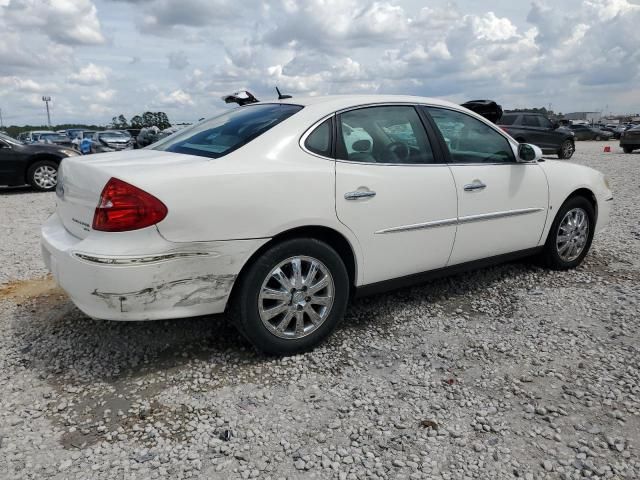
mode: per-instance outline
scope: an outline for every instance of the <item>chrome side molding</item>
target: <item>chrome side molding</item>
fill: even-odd
[[[433,221],[415,224],[399,226],[376,231],[375,234],[381,234],[394,233],[448,226],[502,218],[535,213],[546,210],[543,208],[526,208],[499,212],[487,213]]]

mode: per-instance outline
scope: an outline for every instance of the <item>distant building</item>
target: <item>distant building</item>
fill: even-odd
[[[602,117],[602,112],[574,112],[570,113],[564,114],[564,118],[567,120],[572,120],[572,121],[576,120],[583,121],[590,123],[599,122]]]

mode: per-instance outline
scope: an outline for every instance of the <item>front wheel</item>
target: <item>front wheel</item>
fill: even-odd
[[[51,191],[55,189],[57,184],[58,163],[51,161],[45,160],[43,161],[39,161],[33,164],[29,169],[27,173],[27,180],[30,185],[37,190],[42,191]]]
[[[550,268],[557,270],[564,270],[574,268],[581,264],[590,249],[595,229],[595,214],[593,205],[583,196],[577,196],[569,199],[564,203],[558,212],[549,232],[541,257],[544,264]]]
[[[630,147],[623,147],[623,150],[625,154],[629,154],[633,152],[633,149]]]
[[[559,150],[558,153],[558,158],[561,159],[570,159],[574,153],[575,149],[575,147],[574,143],[570,140],[565,140],[561,145]]]
[[[235,322],[239,330],[258,350],[275,355],[290,355],[310,350],[329,336],[344,315],[349,297],[349,277],[344,263],[335,250],[325,243],[314,239],[291,239],[278,244],[264,252],[241,276],[237,290],[232,301],[232,309]]]

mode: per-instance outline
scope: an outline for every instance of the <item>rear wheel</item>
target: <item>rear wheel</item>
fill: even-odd
[[[29,169],[27,175],[28,183],[37,190],[42,191],[50,191],[55,189],[57,184],[57,180],[58,164],[55,162],[47,160],[35,162]]]
[[[567,200],[560,209],[549,232],[541,257],[545,265],[555,270],[564,270],[576,267],[582,263],[590,248],[594,233],[595,223],[595,213],[592,205],[584,196],[576,196]]]
[[[307,351],[319,344],[332,332],[344,315],[349,295],[349,278],[345,265],[336,251],[325,243],[314,239],[292,239],[276,245],[265,252],[252,264],[239,280],[238,291],[234,296],[232,307],[236,325],[243,335],[258,349],[268,354],[289,355]]]
[[[623,147],[623,149],[624,153],[629,154],[633,152],[633,148],[629,147]]]
[[[561,145],[559,150],[558,151],[558,158],[563,159],[570,159],[572,156],[575,150],[575,146],[572,140],[565,140]]]

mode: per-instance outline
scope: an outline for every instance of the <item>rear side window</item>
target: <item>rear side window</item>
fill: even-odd
[[[498,123],[502,125],[513,125],[517,119],[518,115],[508,115],[504,114],[500,119]]]
[[[312,152],[329,158],[331,156],[332,136],[332,119],[330,118],[325,121],[316,128],[306,139],[304,144],[307,149]]]
[[[180,131],[153,145],[152,149],[215,158],[221,157],[245,145],[262,134],[301,110],[303,106],[286,104],[259,104],[240,107]]]
[[[540,127],[540,124],[537,116],[531,115],[525,115],[523,116],[522,125],[525,126],[536,127]]]

